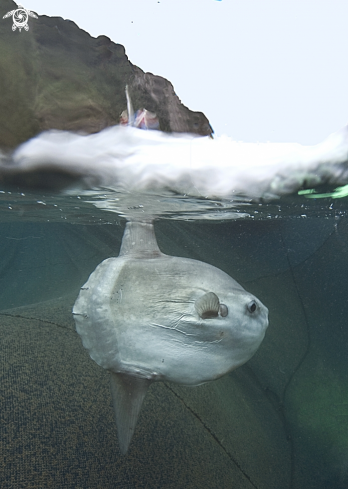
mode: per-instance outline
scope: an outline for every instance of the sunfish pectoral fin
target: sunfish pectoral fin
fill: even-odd
[[[117,427],[119,444],[122,454],[126,454],[133,435],[142,404],[151,381],[146,379],[132,376],[125,374],[111,372],[111,390]]]

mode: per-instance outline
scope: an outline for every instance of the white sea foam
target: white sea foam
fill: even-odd
[[[39,169],[64,171],[78,175],[87,187],[104,187],[134,191],[170,189],[187,195],[224,198],[242,195],[251,198],[270,198],[295,192],[303,186],[315,187],[323,183],[339,186],[348,183],[348,126],[315,146],[305,146],[295,143],[249,143],[237,142],[225,136],[215,139],[184,134],[167,134],[156,131],[146,131],[130,127],[114,126],[92,135],[85,135],[53,130],[41,134],[18,147],[12,156],[11,162],[5,166],[20,172]]]

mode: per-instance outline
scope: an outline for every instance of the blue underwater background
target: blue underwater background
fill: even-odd
[[[97,265],[104,259],[118,254],[125,223],[123,217],[87,206],[78,208],[70,198],[39,196],[24,205],[18,195],[4,190],[2,196],[0,235],[0,265],[1,405],[0,484],[2,488],[25,487],[175,488],[182,487],[297,489],[346,488],[348,484],[348,409],[347,346],[348,336],[346,311],[348,228],[345,212],[345,200],[311,202],[302,216],[286,202],[286,216],[279,217],[279,208],[257,205],[262,218],[212,221],[207,219],[190,220],[157,219],[155,228],[159,246],[164,253],[197,259],[219,267],[260,299],[269,309],[270,326],[258,352],[247,364],[216,381],[196,387],[187,387],[165,382],[154,383],[147,394],[130,448],[126,456],[121,455],[118,445],[107,372],[92,361],[76,333],[71,310],[80,288]]]

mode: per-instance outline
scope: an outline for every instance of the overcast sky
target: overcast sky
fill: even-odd
[[[23,0],[24,7],[41,15],[57,16],[70,19],[93,36],[106,35],[113,41],[124,45],[130,61],[144,70],[164,77],[171,81],[182,102],[191,109],[204,112],[209,119],[217,136],[225,134],[237,140],[252,142],[296,142],[304,144],[315,144],[348,123],[348,67],[347,58],[348,36],[348,0],[114,0]]]

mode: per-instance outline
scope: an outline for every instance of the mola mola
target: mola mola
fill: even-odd
[[[197,260],[175,257],[163,254],[158,247],[152,223],[140,222],[129,222],[126,226],[118,258],[105,259],[95,270],[81,289],[73,309],[77,332],[81,335],[83,344],[95,362],[111,372],[111,387],[119,441],[121,452],[126,453],[133,434],[140,409],[148,387],[155,381],[169,381],[193,386],[217,379],[248,361],[256,351],[261,343],[268,325],[268,309],[255,297],[224,272],[212,266]]]

